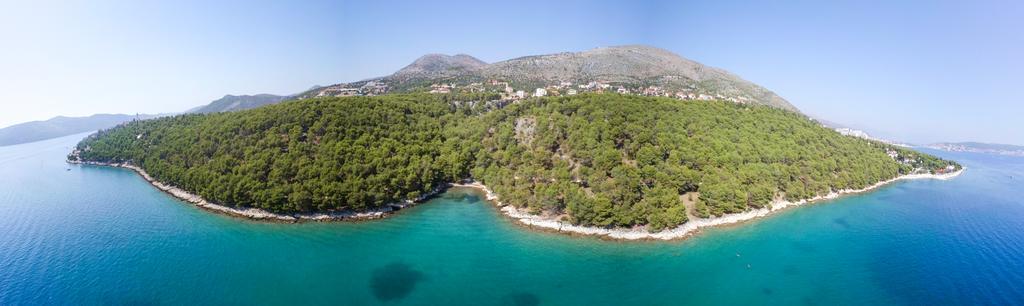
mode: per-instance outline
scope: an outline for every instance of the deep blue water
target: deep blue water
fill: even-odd
[[[966,173],[951,181],[923,180],[898,182],[873,192],[785,211],[772,217],[735,226],[708,230],[689,240],[664,242],[617,242],[531,231],[511,223],[472,191],[456,190],[386,220],[356,223],[271,224],[247,221],[205,212],[157,191],[129,170],[64,164],[64,157],[81,135],[0,148],[0,305],[37,304],[291,304],[400,305],[678,305],[682,304],[777,305],[911,305],[1024,304],[1024,158],[931,152],[960,161],[969,168]]]

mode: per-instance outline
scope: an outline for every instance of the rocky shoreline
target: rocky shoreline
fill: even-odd
[[[308,213],[280,214],[257,208],[235,208],[210,202],[199,196],[174,186],[156,180],[141,168],[127,163],[106,163],[86,161],[76,161],[72,160],[68,163],[125,168],[134,171],[156,188],[184,201],[188,202],[208,211],[227,215],[255,220],[280,222],[327,221],[349,221],[378,219],[383,218],[402,209],[413,206],[425,200],[446,190],[447,185],[439,187],[424,195],[417,198],[387,205],[383,208],[360,212],[350,211],[339,211]]]
[[[647,231],[644,227],[626,228],[608,228],[574,225],[570,223],[561,221],[556,217],[537,215],[530,214],[511,205],[505,205],[494,192],[484,185],[478,182],[474,182],[466,184],[456,184],[455,186],[475,188],[482,190],[485,194],[486,199],[498,206],[502,213],[521,224],[532,228],[570,234],[593,236],[600,236],[617,240],[667,240],[684,239],[696,233],[702,228],[729,225],[764,217],[787,208],[798,206],[823,200],[835,199],[843,195],[854,194],[869,191],[896,181],[914,179],[935,179],[946,180],[951,179],[963,173],[966,167],[954,172],[942,174],[910,174],[879,182],[861,189],[846,189],[832,192],[823,196],[819,196],[794,202],[783,200],[774,201],[767,207],[739,213],[729,214],[717,217],[693,219],[675,228],[654,232]]]
[[[910,174],[883,181],[861,189],[846,189],[832,192],[826,195],[797,201],[778,200],[771,203],[768,207],[716,217],[693,219],[677,227],[657,232],[650,232],[643,227],[625,228],[607,228],[576,225],[559,220],[558,216],[534,215],[510,205],[505,205],[491,189],[479,182],[469,181],[441,186],[426,194],[417,198],[387,205],[383,208],[363,212],[341,211],[310,213],[280,214],[257,208],[234,208],[210,202],[201,197],[174,186],[155,180],[141,168],[127,163],[106,163],[82,161],[69,161],[69,163],[116,167],[124,168],[133,170],[153,186],[177,198],[193,204],[198,207],[212,212],[255,220],[283,222],[324,221],[349,221],[381,219],[402,209],[416,205],[452,187],[474,188],[484,192],[486,200],[496,205],[503,214],[520,224],[535,229],[576,235],[597,236],[618,240],[667,240],[684,239],[707,227],[730,225],[763,217],[790,207],[794,207],[823,200],[835,199],[843,195],[865,192],[899,180],[918,179],[935,179],[946,180],[954,178],[964,172],[966,168],[953,172],[942,174]]]

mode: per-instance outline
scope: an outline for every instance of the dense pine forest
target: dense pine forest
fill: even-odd
[[[515,102],[497,100],[492,96],[410,94],[372,97],[321,98],[292,101],[241,112],[178,116],[127,123],[85,138],[69,158],[75,160],[136,164],[155,178],[224,205],[260,208],[281,213],[333,210],[365,210],[416,197],[451,182],[472,178],[489,186],[507,203],[539,213],[563,214],[574,224],[601,226],[648,225],[653,231],[685,223],[689,217],[720,215],[762,207],[777,199],[802,199],[846,188],[861,188],[905,173],[943,171],[946,166],[957,164],[911,150],[838,134],[799,114],[765,106],[603,94],[528,99]]]

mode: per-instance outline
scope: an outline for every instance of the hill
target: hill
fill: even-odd
[[[842,189],[861,188],[906,173],[940,173],[960,166],[928,155],[882,143],[841,135],[799,114],[771,107],[715,101],[693,101],[611,94],[587,94],[568,97],[526,99],[511,103],[491,95],[440,95],[420,94],[295,100],[242,112],[179,116],[129,123],[88,137],[79,144],[69,160],[109,163],[129,163],[142,168],[155,178],[226,206],[259,208],[280,213],[328,211],[363,211],[382,207],[406,199],[417,198],[451,182],[473,179],[488,185],[508,203],[538,213],[561,215],[575,224],[602,226],[648,226],[653,230],[682,224],[692,217],[740,212],[762,207],[776,199],[804,199]]]
[[[648,46],[633,45],[601,48],[580,52],[570,52],[522,57],[489,64],[467,55],[450,56],[434,54],[424,56],[408,66],[389,76],[351,83],[334,85],[309,91],[299,97],[335,96],[348,95],[354,91],[367,92],[367,83],[376,92],[383,91],[382,86],[389,92],[407,92],[426,91],[439,84],[452,84],[475,91],[483,90],[488,81],[507,83],[514,89],[533,93],[535,88],[557,87],[561,91],[617,90],[621,87],[628,92],[650,95],[662,95],[686,97],[690,99],[717,99],[743,103],[766,105],[796,112],[797,108],[771,91],[752,83],[724,70],[704,65],[682,57],[666,50]]]
[[[188,111],[191,113],[206,113],[225,112],[245,110],[259,107],[280,102],[289,98],[288,96],[280,96],[268,94],[259,94],[255,95],[226,95],[220,99],[215,100],[208,104]]]
[[[425,55],[390,76],[323,87],[315,86],[298,95],[282,96],[268,94],[246,95],[227,95],[206,105],[187,110],[186,113],[207,113],[228,112],[252,109],[288,100],[329,96],[372,95],[433,91],[438,92],[503,92],[511,96],[513,89],[525,91],[529,96],[538,88],[550,89],[549,94],[594,91],[600,92],[611,91],[648,95],[667,96],[693,100],[727,100],[738,103],[770,106],[794,112],[799,110],[771,91],[723,70],[703,65],[659,48],[635,45],[601,48],[580,52],[571,52],[523,57],[490,64],[465,54],[453,55],[431,54]],[[113,126],[126,120],[103,118],[109,115],[97,115],[84,119],[58,117],[45,122],[30,122],[0,130],[0,146],[35,141]],[[461,86],[453,91],[448,85]],[[434,89],[441,83],[445,88]],[[485,86],[488,81],[495,81],[489,86]]]
[[[470,73],[487,65],[487,63],[468,55],[462,54],[451,56],[440,54],[429,54],[421,57],[409,65],[394,73],[391,78],[396,79],[437,78],[452,77],[466,73]]]
[[[139,119],[147,119],[155,116],[149,115],[97,114],[86,117],[68,117],[60,116],[42,121],[34,121],[22,123],[0,129],[0,146],[12,145],[26,143],[92,131],[109,128],[121,123]]]

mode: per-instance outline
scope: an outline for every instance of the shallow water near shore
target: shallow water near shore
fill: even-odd
[[[472,189],[454,189],[439,197],[384,220],[350,223],[283,224],[254,222],[206,212],[155,189],[129,169],[65,164],[64,157],[84,134],[41,142],[0,148],[0,304],[334,304],[357,305],[626,305],[730,304],[891,305],[1024,304],[1024,162],[1022,158],[928,151],[960,162],[970,169],[952,181],[918,180],[896,182],[875,191],[796,208],[745,224],[707,230],[685,241],[611,241],[529,230],[511,222]]]

